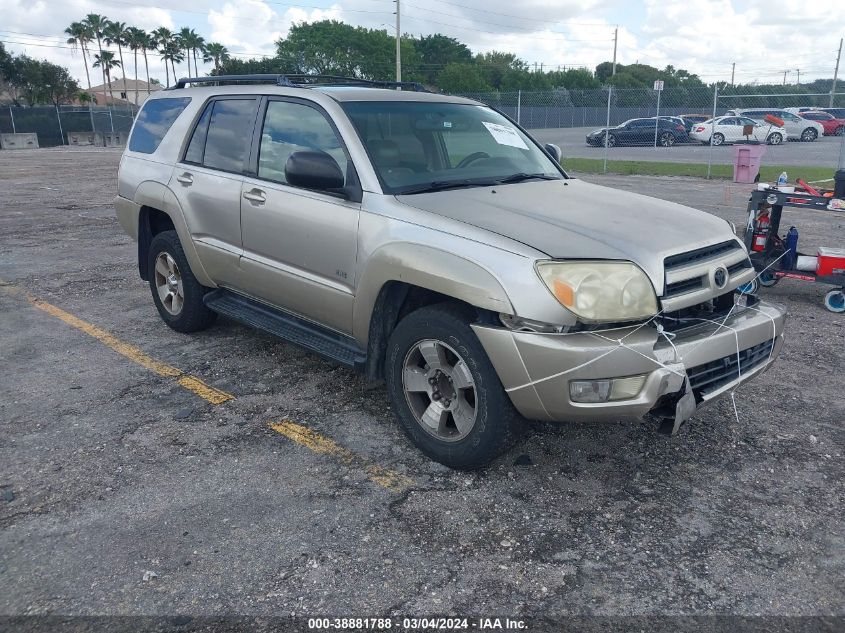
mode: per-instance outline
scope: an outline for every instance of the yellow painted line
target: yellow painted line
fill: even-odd
[[[382,487],[394,492],[401,492],[414,483],[412,479],[395,471],[376,465],[332,440],[304,426],[289,420],[283,420],[279,422],[270,423],[269,427],[275,431],[316,453],[328,455],[338,459],[346,465],[362,468],[370,480]]]
[[[234,399],[233,395],[227,393],[209,386],[196,377],[185,374],[182,370],[159,361],[153,358],[138,348],[122,341],[106,331],[24,291],[17,287],[0,280],[0,285],[7,293],[16,295],[24,294],[29,302],[35,307],[96,339],[114,351],[153,372],[164,377],[175,378],[180,386],[215,405]]]

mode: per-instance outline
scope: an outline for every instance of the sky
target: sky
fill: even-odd
[[[832,76],[840,39],[845,33],[845,21],[840,19],[840,0],[814,0],[810,3],[780,0],[524,0],[401,0],[401,32],[415,36],[440,33],[459,39],[476,52],[499,50],[513,52],[530,64],[544,68],[593,67],[612,58],[614,28],[619,27],[617,60],[621,63],[645,63],[662,68],[669,64],[698,74],[706,82],[730,80],[732,64],[736,62],[736,82],[781,82],[786,70],[791,83],[800,74],[801,81]],[[81,54],[67,46],[64,28],[91,12],[149,30],[163,25],[175,31],[184,26],[193,28],[207,40],[225,44],[233,55],[244,58],[274,54],[276,40],[285,36],[292,24],[333,18],[355,25],[394,31],[396,3],[392,0],[305,0],[301,3],[251,0],[0,0],[0,40],[8,50],[65,65],[85,87],[85,71]],[[156,55],[150,56],[150,75],[165,81],[164,65]],[[127,77],[134,77],[133,59],[125,52]],[[178,73],[188,75],[185,63]]]

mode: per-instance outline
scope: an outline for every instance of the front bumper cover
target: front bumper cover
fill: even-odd
[[[734,379],[731,374],[713,387],[696,391],[694,395],[698,406],[715,399],[769,368],[782,348],[786,309],[773,304],[760,302],[752,308],[738,308],[724,323],[700,321],[672,334],[670,339],[660,334],[655,324],[601,331],[553,334],[515,331],[504,328],[477,324],[472,326],[489,357],[515,407],[526,418],[550,421],[587,420],[597,421],[639,418],[656,407],[668,396],[685,394],[688,379],[687,370],[724,360],[727,369],[731,360],[744,351],[772,341],[771,351],[749,369],[741,368]],[[647,373],[645,384],[635,399],[598,403],[577,403],[570,400],[569,381],[624,377]]]

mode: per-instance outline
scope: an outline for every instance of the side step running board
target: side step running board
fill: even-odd
[[[209,309],[243,323],[265,331],[287,341],[319,354],[324,357],[362,372],[366,364],[366,352],[360,348],[352,338],[325,328],[290,314],[226,290],[220,289],[207,294],[204,298],[204,303]]]

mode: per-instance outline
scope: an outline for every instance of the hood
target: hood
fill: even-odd
[[[639,265],[648,275],[660,295],[664,280],[663,261],[665,257],[725,241],[735,237],[728,223],[718,217],[678,204],[642,195],[596,185],[576,179],[555,181],[532,181],[516,184],[397,196],[402,203],[516,240],[546,254],[552,258],[629,260]]]

